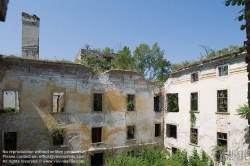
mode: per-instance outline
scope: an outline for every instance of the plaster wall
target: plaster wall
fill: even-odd
[[[247,79],[246,64],[244,60],[244,56],[240,56],[233,59],[220,60],[174,73],[171,76],[165,84],[165,98],[167,102],[166,94],[171,93],[178,93],[179,105],[179,112],[166,112],[165,120],[165,124],[173,124],[177,125],[177,139],[165,137],[164,142],[165,146],[168,148],[174,147],[187,150],[190,155],[194,147],[195,148],[202,149],[211,155],[212,146],[217,146],[217,132],[227,133],[228,138],[227,143],[228,151],[243,152],[247,155],[246,153],[249,149],[249,134],[247,120],[241,119],[236,115],[236,109],[241,105],[247,103],[247,94],[246,92],[248,80]],[[194,128],[198,128],[198,144],[196,145],[190,143],[190,115],[189,111],[191,110],[190,93],[194,92],[198,92],[198,112],[195,114],[197,119]],[[217,113],[217,90],[228,90],[228,113]],[[218,66],[223,65],[228,63],[229,69],[229,75],[218,77]],[[191,83],[191,75],[194,71],[199,73],[199,81]],[[250,164],[248,160],[242,160],[236,161],[236,159],[233,161],[228,161],[235,165],[241,164],[244,165]],[[165,111],[167,107],[166,101],[165,106]],[[166,137],[166,130],[165,135]]]
[[[132,150],[137,150],[142,143],[151,144],[159,144],[163,143],[163,133],[161,137],[154,137],[155,123],[159,123],[163,124],[163,117],[161,112],[154,112],[154,95],[161,95],[161,89],[156,85],[145,80],[141,74],[134,72],[113,70],[97,75],[93,74],[91,69],[81,65],[19,59],[3,58],[0,62],[0,111],[3,107],[3,91],[7,90],[18,91],[20,106],[20,113],[16,114],[12,114],[0,113],[0,132],[13,131],[17,132],[17,150],[45,150],[62,149],[67,150],[88,150],[93,152],[100,151],[104,152],[105,158],[117,155]],[[63,146],[54,146],[51,134],[53,126],[59,126],[66,129],[66,135]],[[60,113],[52,113],[53,105],[53,92],[64,92],[64,112]],[[94,93],[103,93],[103,112],[97,112],[93,110],[93,97]],[[92,144],[91,131],[92,127],[102,127],[102,143]],[[135,94],[135,111],[127,111],[127,94]],[[127,140],[127,126],[135,125],[135,140]],[[2,135],[0,142],[0,150],[4,149],[4,141]]]

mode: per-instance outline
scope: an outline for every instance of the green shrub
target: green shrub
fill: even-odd
[[[171,155],[170,152],[163,147],[160,147],[156,149],[150,148],[144,148],[139,152],[139,157],[134,157],[130,155],[124,155],[114,158],[110,159],[106,164],[106,166],[214,166],[214,163],[212,159],[202,150],[200,156],[199,154],[196,149],[197,148],[194,148],[192,154],[188,157],[186,151],[177,149],[176,153]]]
[[[196,116],[193,110],[191,110],[190,113],[190,119],[191,127],[193,127],[195,125],[196,121]]]
[[[225,165],[226,157],[225,159],[225,154],[227,147],[225,146],[213,146],[212,152],[213,152],[214,159],[216,163],[220,163],[220,162],[224,165]]]
[[[235,115],[237,115],[241,118],[244,119],[248,119],[250,116],[250,109],[247,104],[243,104],[241,107],[240,105],[238,109],[236,109],[237,114]]]
[[[19,113],[19,112],[16,108],[10,107],[4,107],[2,112],[5,113]]]

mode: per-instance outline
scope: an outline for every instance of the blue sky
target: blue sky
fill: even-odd
[[[11,0],[8,5],[7,16],[5,22],[0,22],[0,54],[21,56],[21,40],[22,34],[21,13],[24,12],[40,17],[40,59],[60,60],[65,59],[73,61],[79,50],[87,44],[92,48],[99,48],[103,49],[107,46],[116,50],[125,46],[128,46],[132,52],[143,42],[151,46],[157,41],[162,50],[165,50],[165,58],[173,63],[178,63],[182,61],[189,60],[198,59],[201,53],[205,54],[204,50],[198,45],[204,45],[216,50],[235,45],[241,46],[246,37],[245,32],[240,30],[240,25],[245,22],[234,21],[242,7],[227,7],[223,4],[224,0],[215,0],[203,1],[199,0],[185,1],[155,0],[76,0],[72,1],[68,0]]]

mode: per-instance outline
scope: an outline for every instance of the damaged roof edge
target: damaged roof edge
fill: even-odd
[[[232,54],[231,52],[230,54],[228,54],[216,57],[210,59],[204,60],[199,63],[198,62],[194,64],[184,67],[178,70],[172,72],[171,75],[176,73],[184,71],[195,67],[199,67],[204,65],[207,64],[220,61],[223,60],[229,59]],[[236,58],[240,56],[246,55],[248,53],[244,52],[235,57]],[[232,59],[234,59],[233,57]]]
[[[0,63],[3,62],[15,62],[19,64],[20,65],[24,64],[33,65],[49,65],[65,67],[75,67],[84,69],[88,71],[89,72],[93,72],[93,69],[89,67],[85,66],[81,64],[77,64],[72,62],[58,61],[43,60],[33,59],[26,59],[16,56],[13,55],[9,56],[1,55],[0,53]],[[117,74],[130,75],[142,77],[144,78],[144,80],[152,84],[156,84],[156,83],[146,80],[141,72],[134,71],[130,70],[124,70],[112,69],[95,75],[106,74]]]

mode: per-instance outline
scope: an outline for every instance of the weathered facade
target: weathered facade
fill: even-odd
[[[111,62],[111,61],[118,55],[114,53],[106,53],[95,50],[84,49],[80,49],[80,50],[77,56],[78,60],[85,60],[87,56],[91,55],[92,56],[96,58],[103,59],[105,59]]]
[[[40,18],[35,15],[30,15],[24,12],[22,14],[22,57],[28,59],[39,59],[39,32],[40,22]]]
[[[153,83],[146,81],[140,73],[129,71],[125,71],[111,70],[99,75],[93,74],[91,69],[81,65],[70,63],[51,62],[18,58],[0,57],[0,109],[2,112],[0,115],[0,149],[29,150],[33,151],[42,150],[67,150],[74,151],[81,150],[90,153],[85,153],[91,164],[97,161],[103,163],[110,157],[131,151],[137,152],[142,144],[147,144],[158,145],[163,143],[163,117],[161,111],[161,88]],[[54,128],[62,128],[65,132],[64,140],[55,140],[53,133]],[[6,107],[11,107],[16,109],[19,113],[4,113]],[[10,146],[6,136],[12,137],[16,142]],[[94,154],[91,158],[90,154]]]
[[[208,154],[212,155],[213,146],[226,146],[228,152],[226,155],[228,158],[227,162],[229,162],[233,165],[249,165],[248,153],[249,149],[249,134],[248,123],[246,119],[241,119],[237,114],[236,110],[239,106],[247,103],[247,95],[246,91],[248,84],[245,59],[245,55],[241,55],[233,59],[228,55],[223,56],[205,61],[201,64],[195,65],[172,73],[170,77],[164,85],[166,101],[165,106],[165,110],[167,110],[165,117],[165,128],[166,126],[164,143],[166,147],[174,151],[177,148],[186,149],[190,155],[194,147],[196,148],[205,150]],[[196,121],[190,120],[191,112],[191,109],[196,117]]]

